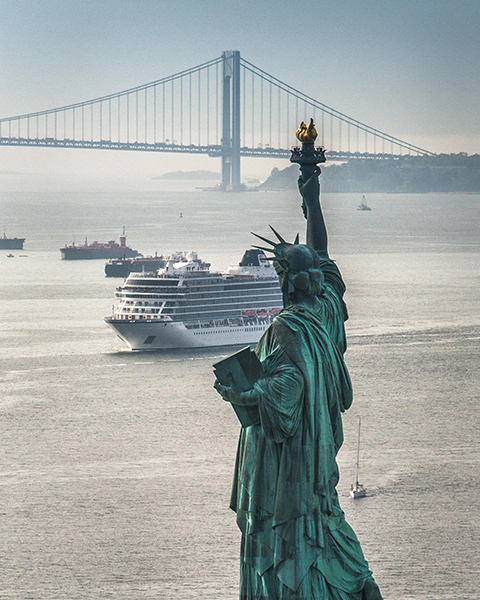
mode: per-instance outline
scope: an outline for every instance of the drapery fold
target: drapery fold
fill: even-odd
[[[355,533],[346,522],[335,490],[339,477],[336,456],[343,442],[341,413],[352,404],[352,390],[349,375],[343,359],[345,344],[343,322],[347,317],[342,298],[344,287],[336,266],[328,260],[331,269],[330,280],[334,280],[313,310],[302,306],[288,307],[281,312],[259,342],[256,352],[262,362],[264,376],[254,385],[259,401],[260,424],[242,429],[239,440],[230,508],[237,512],[237,523],[242,533],[240,598],[245,600],[267,598],[278,600],[361,600],[366,582],[374,582]]]

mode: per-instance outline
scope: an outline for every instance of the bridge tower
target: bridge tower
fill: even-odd
[[[222,94],[223,98],[221,154],[222,158],[222,189],[238,191],[241,189],[240,176],[240,51],[226,51],[222,53],[223,63],[223,77]]]

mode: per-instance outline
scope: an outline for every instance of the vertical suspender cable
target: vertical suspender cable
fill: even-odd
[[[255,114],[255,110],[254,89],[255,82],[254,78],[254,74],[252,70],[252,127],[251,131],[252,135],[251,144],[251,146],[253,149],[255,145],[254,140],[254,134]]]
[[[206,111],[207,121],[207,141],[206,139],[207,146],[209,146],[210,120],[210,80],[209,76],[210,70],[209,66],[206,70],[207,81],[206,83],[207,93],[207,97],[206,101],[207,105]]]
[[[272,83],[270,79],[269,96],[269,146],[272,147]]]
[[[287,102],[286,109],[286,125],[287,123],[286,132],[286,143],[285,148],[288,148],[289,144],[288,143],[289,131],[290,127],[289,120],[290,116],[289,114],[290,110],[289,103],[290,98],[290,94],[287,93],[286,102]]]
[[[171,132],[172,132],[171,137],[171,142],[173,145],[175,137],[174,130],[174,81],[172,78],[171,101],[171,125],[172,123]]]
[[[216,70],[215,79],[216,77],[215,84],[215,93],[216,103],[215,112],[216,110],[215,117],[216,123],[215,128],[216,126],[215,141],[215,145],[219,145],[219,113],[218,109],[219,97],[220,92],[219,87],[218,78],[219,80],[218,67],[218,61],[215,66]]]
[[[244,66],[243,71],[243,78],[242,93],[243,115],[243,144],[246,148],[246,70]]]
[[[297,127],[299,123],[298,114],[298,98],[299,97],[295,96],[295,127]]]
[[[180,143],[182,146],[183,142],[183,77],[181,77],[180,80]]]
[[[153,122],[154,134],[153,132],[154,140],[154,144],[156,144],[157,138],[157,133],[156,129],[157,121],[157,87],[155,84],[154,89],[154,97],[153,118]]]
[[[130,115],[129,106],[129,102],[130,94],[127,94],[127,145],[129,142],[129,137],[130,133],[129,120]]]
[[[192,139],[192,73],[190,73],[189,76],[189,143],[191,146],[193,142]]]
[[[118,112],[117,117],[118,118],[117,131],[118,143],[120,143],[121,135],[121,97],[120,95],[116,98],[118,98],[117,109]]]
[[[260,83],[260,144],[262,148],[263,146],[263,78],[261,78]]]
[[[333,139],[333,126],[334,128],[333,121],[333,114],[331,114],[330,132],[330,145],[333,151],[334,142]]]
[[[135,140],[138,144],[139,138],[139,102],[138,89],[135,93],[136,109],[136,133]]]
[[[148,92],[148,88],[145,88],[145,112],[144,116],[145,126],[145,145],[148,141]]]
[[[280,87],[278,87],[278,136],[277,141],[278,147],[280,150],[281,146],[281,94]]]
[[[166,140],[165,120],[165,83],[162,84],[163,100],[163,109],[162,113],[163,127],[162,131],[163,135],[163,141],[165,144]]]
[[[200,147],[201,143],[201,73],[199,69],[198,74],[198,144]]]

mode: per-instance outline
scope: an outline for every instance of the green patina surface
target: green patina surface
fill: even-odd
[[[284,308],[261,339],[256,350],[263,367],[262,375],[251,391],[243,392],[216,384],[216,388],[226,401],[242,405],[258,405],[261,423],[242,429],[239,440],[231,502],[241,532],[240,599],[301,600],[381,600],[381,595],[375,583],[355,534],[346,521],[338,502],[336,487],[339,478],[336,456],[343,442],[341,413],[351,406],[352,390],[349,375],[343,357],[346,347],[344,322],[348,317],[343,298],[345,287],[338,267],[328,256],[326,230],[319,201],[318,154],[312,153],[312,144],[303,144],[302,151],[296,154],[302,173],[298,182],[307,224],[307,245],[288,244],[275,231],[278,241],[270,242],[284,297]]]

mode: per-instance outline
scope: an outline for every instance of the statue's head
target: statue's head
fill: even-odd
[[[298,243],[298,236],[293,244],[288,243],[272,228],[280,243],[273,242],[260,236],[256,236],[272,245],[272,249],[261,248],[275,254],[271,259],[279,277],[280,284],[284,297],[284,304],[288,305],[298,301],[303,296],[320,296],[324,288],[324,277],[320,267],[320,260],[317,253],[313,248]]]

